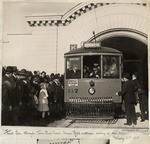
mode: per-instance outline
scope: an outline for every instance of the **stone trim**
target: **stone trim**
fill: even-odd
[[[30,27],[46,26],[66,26],[73,22],[76,19],[82,15],[88,12],[89,11],[90,11],[99,7],[106,6],[106,5],[117,4],[115,3],[87,3],[87,4],[78,9],[72,13],[68,15],[69,16],[64,19],[62,18],[66,16],[65,15],[60,18],[62,19],[50,20],[27,20],[28,23]],[[133,3],[131,4],[135,4],[143,6],[145,6],[148,4],[144,3]],[[31,16],[30,18],[32,18]]]

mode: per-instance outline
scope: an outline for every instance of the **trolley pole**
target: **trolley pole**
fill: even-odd
[[[94,39],[96,44],[96,42],[95,31],[93,31]]]

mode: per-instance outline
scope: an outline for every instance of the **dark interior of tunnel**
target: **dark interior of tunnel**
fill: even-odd
[[[134,72],[138,72],[140,80],[142,80],[144,84],[145,88],[148,88],[148,68],[147,45],[135,39],[130,38],[126,37],[111,37],[113,38],[109,38],[102,41],[101,44],[103,46],[114,48],[122,52],[123,54],[123,73],[128,73],[133,74]]]

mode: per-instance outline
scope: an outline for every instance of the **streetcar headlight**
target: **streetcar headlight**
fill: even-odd
[[[93,95],[95,93],[95,89],[91,87],[90,89],[89,87],[89,91],[88,89],[89,94]]]

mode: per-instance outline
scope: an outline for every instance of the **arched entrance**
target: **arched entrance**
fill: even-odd
[[[96,35],[95,38],[93,37],[87,41],[101,41],[101,45],[114,48],[122,52],[123,54],[123,72],[127,72],[131,74],[135,73],[133,72],[138,72],[141,80],[144,82],[144,85],[147,89],[148,87],[148,54],[147,43],[147,39],[146,35],[143,34],[136,31],[137,32],[131,31],[130,32],[122,30],[114,31],[111,30],[109,31],[102,32]]]

